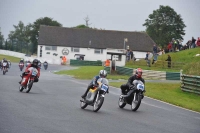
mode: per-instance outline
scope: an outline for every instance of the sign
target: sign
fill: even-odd
[[[63,56],[64,55],[68,55],[69,54],[69,50],[66,48],[65,47],[62,51]]]

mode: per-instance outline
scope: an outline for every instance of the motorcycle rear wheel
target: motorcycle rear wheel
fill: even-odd
[[[104,97],[99,96],[97,102],[95,101],[97,100],[95,100],[93,108],[93,111],[96,112],[100,109],[104,101]]]
[[[136,111],[139,107],[141,103],[141,97],[140,93],[134,93],[134,97],[131,104],[131,109],[132,111]]]
[[[32,87],[33,83],[33,81],[30,81],[27,87],[29,88],[27,90],[26,93],[29,93]]]

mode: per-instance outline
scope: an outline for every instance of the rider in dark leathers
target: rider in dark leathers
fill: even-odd
[[[122,85],[121,85],[120,89],[121,88],[122,95],[124,95],[124,97],[129,97],[129,96],[128,92],[132,89],[134,89],[135,85],[134,87],[133,81],[135,80],[139,80],[143,82],[145,85],[145,81],[142,77],[142,70],[143,69],[139,68],[137,69],[135,74],[129,78],[127,83]],[[126,93],[127,91],[127,95]]]

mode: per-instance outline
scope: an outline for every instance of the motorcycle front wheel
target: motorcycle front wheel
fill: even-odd
[[[104,101],[104,97],[100,96],[99,96],[97,101],[95,100],[93,108],[93,111],[96,112],[100,109]]]
[[[126,102],[125,104],[123,100],[120,96],[119,98],[118,105],[120,108],[124,108],[126,104]]]
[[[24,87],[20,85],[19,87],[19,91],[22,92],[24,89]]]
[[[134,97],[132,101],[131,108],[132,111],[136,111],[139,107],[141,103],[141,97],[140,93],[134,93]]]
[[[27,90],[26,93],[29,93],[32,87],[33,83],[33,81],[30,81],[27,87],[29,88]]]
[[[81,109],[85,109],[86,108],[88,104],[84,102],[82,102],[83,101],[85,100],[82,98],[82,101],[81,100],[80,105]]]

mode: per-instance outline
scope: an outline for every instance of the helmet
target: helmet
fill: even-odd
[[[142,69],[141,68],[137,68],[136,71],[135,75],[136,75],[137,78],[141,78],[142,76]]]
[[[101,77],[102,77],[106,78],[107,74],[106,70],[100,70],[99,75]]]
[[[36,59],[34,59],[32,63],[34,67],[35,65],[35,67],[38,66],[38,60]]]

